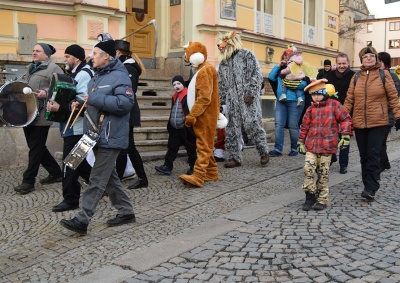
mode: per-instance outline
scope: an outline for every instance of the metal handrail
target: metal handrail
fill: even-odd
[[[155,69],[155,61],[157,48],[158,42],[158,31],[156,21],[157,20],[153,19],[150,21],[145,25],[135,30],[121,38],[121,40],[122,40],[145,28],[150,25],[153,25],[155,30],[155,41],[154,52],[151,64],[151,68]]]

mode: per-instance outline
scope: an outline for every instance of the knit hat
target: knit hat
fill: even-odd
[[[378,54],[375,48],[371,46],[367,46],[367,47],[362,48],[359,53],[360,62],[362,63],[362,57],[366,54],[370,53],[375,54],[376,59],[378,59]]]
[[[108,41],[103,41],[99,42],[94,46],[97,47],[110,55],[110,56],[115,57],[116,55],[115,43],[114,40],[106,40]]]
[[[73,45],[68,46],[65,50],[64,54],[68,54],[73,56],[82,61],[84,61],[86,56],[85,55],[85,50],[80,46],[76,44],[71,44]]]
[[[331,66],[331,61],[328,59],[324,60],[323,66],[324,64],[324,66],[327,65]]]
[[[177,81],[179,81],[182,85],[186,85],[184,83],[184,80],[182,76],[178,75],[174,77],[173,76],[172,83],[172,84]]]
[[[130,52],[130,42],[122,40],[115,40],[115,48],[116,50],[120,50]]]
[[[45,54],[49,57],[55,53],[56,51],[56,50],[52,45],[44,43],[36,43],[39,45],[43,48]]]

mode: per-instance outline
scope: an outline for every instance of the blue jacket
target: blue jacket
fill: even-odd
[[[274,91],[278,101],[282,93],[282,80],[280,76],[281,69],[279,65],[275,65],[271,71],[268,76],[268,80],[271,82],[275,82],[277,86],[276,92]],[[297,98],[295,91],[291,89],[287,89],[286,96],[286,100],[291,100],[296,102]],[[303,80],[298,87],[297,90],[301,90],[303,101],[305,98],[304,89],[307,85],[307,81]]]
[[[119,60],[114,60],[104,66],[96,69],[96,74],[91,80],[88,85],[88,91],[89,97],[87,103],[87,110],[94,123],[98,125],[101,113],[105,113],[104,118],[99,130],[100,136],[97,146],[105,148],[116,149],[126,149],[128,145],[130,111],[134,104],[134,97],[130,78],[127,70]],[[84,123],[84,130],[94,130],[85,116]]]

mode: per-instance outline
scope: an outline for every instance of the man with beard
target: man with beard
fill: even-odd
[[[87,92],[87,86],[93,75],[93,71],[85,60],[85,51],[81,46],[74,44],[67,47],[64,53],[64,57],[65,69],[74,80],[76,93],[76,100],[83,104],[84,96]],[[80,165],[74,170],[63,164],[63,168],[64,174],[62,180],[63,201],[52,208],[52,212],[61,212],[75,209],[79,207],[79,201],[81,189],[81,185],[78,181],[80,175],[85,180],[89,180],[91,168],[85,158]],[[67,122],[67,120],[60,122],[60,133],[64,140],[63,151],[63,158],[64,160],[74,147],[80,140],[83,135],[83,117],[78,117],[74,125],[65,129]],[[47,110],[51,112],[64,113],[68,113],[67,118],[70,114],[72,102],[65,104],[60,104],[50,99],[47,104]]]
[[[337,92],[338,100],[343,106],[345,100],[348,88],[349,88],[350,82],[355,72],[350,69],[349,63],[349,59],[348,55],[344,53],[340,53],[336,58],[336,70],[329,71],[326,77],[328,83],[334,85]],[[340,173],[345,174],[347,173],[347,169],[349,158],[349,151],[350,145],[344,149],[340,149],[339,157]],[[336,162],[337,158],[336,154],[332,154],[332,158],[331,163]],[[339,140],[341,137],[339,134]]]
[[[228,158],[225,167],[230,168],[241,166],[242,154],[241,146],[242,140],[242,128],[251,135],[261,158],[261,166],[265,166],[269,161],[268,147],[266,139],[266,134],[262,124],[262,115],[260,101],[260,93],[263,81],[262,73],[258,61],[252,52],[242,47],[242,42],[234,30],[225,34],[218,45],[221,61],[218,68],[218,79],[220,99],[221,105],[226,105],[228,124],[226,128],[225,148]]]

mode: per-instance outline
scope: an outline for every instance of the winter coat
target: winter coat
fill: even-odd
[[[184,127],[184,121],[186,116],[190,113],[187,102],[187,94],[188,90],[189,89],[185,88],[180,92],[175,92],[172,98],[171,108],[170,119],[169,118],[168,124],[172,126],[173,128],[180,129]],[[178,105],[176,102],[178,97],[180,101]]]
[[[130,118],[130,126],[139,127],[141,126],[141,115],[139,106],[137,102],[137,96],[136,96],[139,80],[139,78],[141,74],[141,70],[138,64],[134,59],[129,56],[120,56],[119,59],[124,65],[128,71],[130,79],[131,79],[132,87],[134,94],[134,105],[131,111]]]
[[[310,152],[320,154],[335,154],[337,151],[339,127],[341,135],[352,135],[352,120],[349,114],[338,101],[331,98],[328,98],[327,100],[319,102],[313,102],[311,106],[307,108],[300,127],[299,141],[304,143],[307,151]]]
[[[345,109],[352,115],[354,128],[360,129],[377,127],[380,126],[388,126],[389,121],[388,112],[388,102],[396,120],[400,118],[400,111],[398,99],[398,94],[391,76],[388,71],[384,71],[385,75],[385,88],[384,86],[379,73],[380,63],[377,63],[376,65],[368,69],[361,65],[361,71],[355,86],[354,85],[354,75],[351,81],[344,104]]]
[[[101,114],[104,113],[104,118],[99,130],[100,136],[97,146],[105,148],[118,149],[125,149],[128,147],[129,125],[129,116],[134,103],[134,98],[131,83],[128,72],[122,63],[118,60],[113,60],[106,65],[96,69],[96,73],[88,85],[88,91],[89,97],[87,101],[87,111],[90,116],[96,125],[98,125]],[[85,116],[84,123],[84,130],[94,130]]]
[[[337,77],[336,72],[337,71],[331,71],[327,73],[326,79],[328,80],[327,84],[333,84],[337,92],[338,100],[341,104],[345,104],[344,103],[349,86],[352,78],[355,73],[354,71],[350,70],[345,75],[340,78]]]
[[[29,64],[27,68],[26,81],[31,88],[33,92],[36,92],[38,89],[47,91],[50,85],[53,76],[52,75],[53,73],[64,74],[61,68],[57,65],[56,65],[50,58],[43,62],[32,72],[34,67],[35,63]],[[50,126],[53,122],[45,119],[45,116],[47,99],[37,99],[37,104],[39,113],[34,121],[29,125],[40,126]]]
[[[278,101],[282,93],[282,79],[280,75],[282,68],[276,64],[271,71],[268,76],[268,79],[272,87],[277,98]],[[286,100],[289,101],[297,101],[297,97],[294,89],[287,89],[286,96]],[[306,80],[302,80],[302,81],[296,90],[301,90],[302,94],[302,99],[304,100],[305,98],[304,89],[307,85],[308,84]]]

